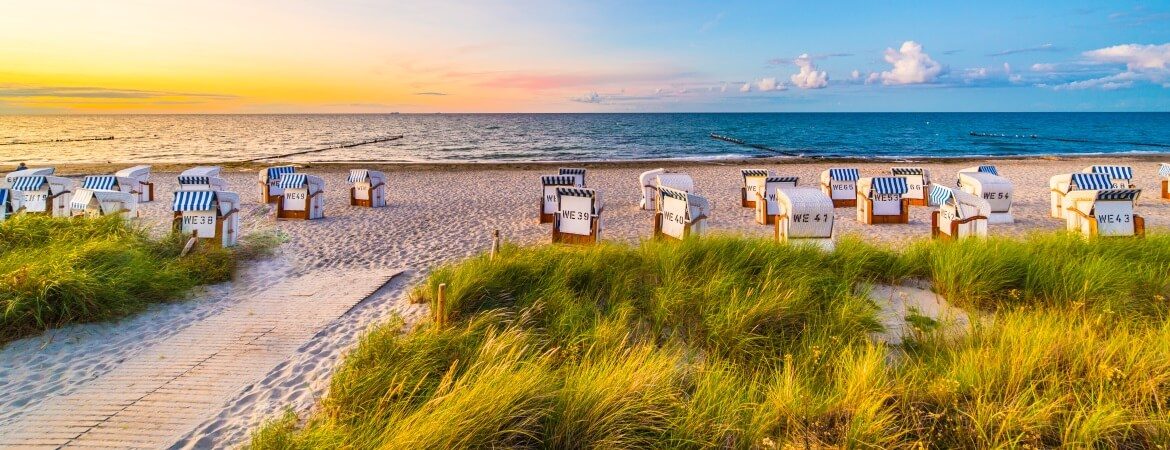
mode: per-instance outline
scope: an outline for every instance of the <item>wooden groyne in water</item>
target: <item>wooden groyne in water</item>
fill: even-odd
[[[30,141],[20,141],[0,142],[0,146],[23,145],[51,143],[79,142],[88,141],[101,141],[114,140],[115,136],[105,136],[101,137],[75,138],[54,139]]]
[[[786,156],[799,157],[805,157],[804,154],[777,149],[760,144],[749,143],[740,139],[729,136],[713,133],[708,134],[712,139],[731,143],[743,146],[766,151]]]
[[[397,140],[404,137],[401,135],[397,135],[364,141],[335,146],[295,152],[284,154],[259,157],[250,159],[242,160],[239,162],[253,162],[299,155],[320,152],[330,150],[349,148]]]

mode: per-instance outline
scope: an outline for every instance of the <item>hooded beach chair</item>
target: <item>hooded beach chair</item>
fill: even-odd
[[[603,205],[599,191],[571,186],[563,186],[555,188],[556,201],[557,205],[553,222],[552,243],[596,243],[600,241],[602,229],[601,213],[603,212]]]
[[[987,201],[965,192],[938,185],[932,185],[930,196],[930,203],[938,206],[938,210],[932,212],[931,223],[931,234],[933,238],[939,239],[956,240],[969,237],[986,237],[988,232],[988,217],[991,208]]]
[[[22,177],[45,176],[53,176],[56,168],[48,167],[43,168],[29,168],[8,173],[0,182],[0,188],[10,188],[14,179]]]
[[[67,217],[71,216],[70,207],[70,202],[73,186],[73,181],[67,178],[51,176],[24,176],[13,178],[11,182],[11,191],[21,192],[21,201],[25,212],[50,215],[54,217]]]
[[[1166,163],[1160,163],[1159,168],[1159,175],[1161,178],[1161,198],[1166,199],[1170,199],[1170,164]]]
[[[658,238],[665,237],[680,240],[693,236],[699,236],[705,233],[706,227],[706,220],[710,216],[712,208],[709,202],[705,197],[670,187],[663,186],[659,188],[661,208],[655,213],[653,237]]]
[[[1055,175],[1050,180],[1050,216],[1054,218],[1065,219],[1068,205],[1065,199],[1070,192],[1084,190],[1100,190],[1113,188],[1113,182],[1108,174],[1100,173],[1074,173]]]
[[[83,189],[107,191],[115,191],[122,192],[139,197],[139,184],[137,180],[127,177],[120,177],[116,175],[89,175],[84,178],[79,189]]]
[[[175,192],[172,207],[174,214],[173,226],[175,231],[212,242],[219,246],[228,247],[236,245],[239,232],[239,217],[238,210],[240,203],[239,195],[232,192],[207,190],[203,191],[181,190]]]
[[[1093,165],[1084,169],[1083,172],[1087,173],[1104,174],[1108,175],[1114,188],[1119,189],[1132,189],[1136,188],[1133,182],[1133,170],[1131,166],[1109,165]]]
[[[80,188],[73,193],[70,202],[71,215],[78,216],[93,217],[109,215],[120,215],[126,220],[138,217],[138,211],[137,204],[138,194],[113,190],[99,190]]]
[[[283,174],[295,173],[295,166],[277,166],[266,168],[259,171],[259,183],[262,203],[275,203],[281,200],[283,193],[283,189],[279,186],[279,181]]]
[[[988,216],[988,224],[1014,223],[1014,219],[1011,212],[1014,195],[1014,188],[1010,181],[999,175],[995,166],[987,165],[961,169],[958,174],[958,187],[964,192],[977,196],[988,202],[991,207],[991,212]]]
[[[756,195],[755,204],[755,215],[757,223],[764,225],[769,225],[774,224],[775,216],[781,214],[776,199],[776,193],[778,189],[796,188],[799,178],[794,176],[769,176],[765,178],[762,189]]]
[[[756,199],[757,195],[764,193],[764,185],[766,178],[772,175],[771,171],[763,169],[740,169],[743,182],[741,189],[741,206],[747,208],[754,208],[756,205]]]
[[[13,191],[7,188],[0,188],[0,221],[6,220],[10,216],[20,211],[22,206],[21,202],[23,197],[20,192]]]
[[[905,224],[909,222],[909,199],[904,197],[909,188],[906,178],[898,176],[899,177],[867,177],[859,179],[856,186],[857,204],[856,202],[857,221],[866,224]]]
[[[276,219],[297,219],[310,220],[324,218],[325,206],[325,199],[324,195],[325,181],[320,177],[299,173],[289,173],[281,176],[279,184],[282,191],[282,198],[277,204]]]
[[[816,245],[826,249],[833,249],[833,229],[835,218],[834,205],[828,194],[817,188],[781,188],[774,191],[778,212],[774,217],[775,229],[775,238],[778,242],[807,243]]]
[[[560,168],[558,171],[558,175],[575,177],[575,187],[584,188],[586,187],[586,169],[582,168]]]
[[[138,203],[152,202],[155,198],[154,184],[150,182],[151,166],[147,165],[140,165],[120,170],[114,173],[116,177],[134,180],[135,187],[131,190],[137,192],[138,199]]]
[[[929,206],[929,197],[931,181],[929,172],[921,167],[892,167],[890,173],[894,176],[899,176],[905,178],[908,185],[908,192],[902,197],[909,200],[908,204],[914,206]]]
[[[655,211],[661,212],[662,188],[669,188],[682,191],[688,193],[693,193],[695,189],[693,178],[689,174],[678,172],[665,172],[657,175],[655,183],[657,194],[656,192]]]
[[[369,207],[374,208],[387,206],[386,197],[386,176],[383,172],[364,169],[352,169],[349,173],[348,180],[352,185],[350,192],[350,205],[354,206]]]
[[[220,166],[199,166],[182,171],[177,177],[180,190],[200,190],[223,191],[227,191],[227,183],[225,179],[220,178],[221,170]]]
[[[857,181],[860,177],[858,168],[831,168],[822,172],[820,181],[822,191],[831,198],[835,207],[851,207],[855,206],[857,201],[856,190]]]
[[[576,180],[575,177],[567,175],[544,175],[540,177],[541,185],[541,199],[538,219],[538,223],[548,223],[553,222],[557,209],[558,200],[557,197],[557,189],[561,187],[575,187]]]
[[[652,211],[656,209],[655,202],[657,195],[657,177],[659,174],[666,173],[665,169],[659,168],[643,172],[639,176],[639,182],[641,194],[641,198],[639,202],[639,208]]]
[[[1088,237],[1109,236],[1144,236],[1145,230],[1144,219],[1135,213],[1135,203],[1140,194],[1140,189],[1107,189],[1094,191],[1086,190],[1070,192],[1066,199],[1069,204],[1069,212],[1066,216],[1066,224],[1069,231],[1079,232]]]

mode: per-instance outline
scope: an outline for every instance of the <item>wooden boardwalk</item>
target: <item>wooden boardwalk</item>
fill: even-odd
[[[185,433],[197,426],[240,389],[259,380],[280,363],[286,360],[328,324],[374,293],[401,270],[337,273],[311,273],[286,280],[275,288],[249,297],[217,314],[192,325],[67,395],[50,398],[39,404],[29,406],[29,411],[0,431],[0,448],[167,448]]]

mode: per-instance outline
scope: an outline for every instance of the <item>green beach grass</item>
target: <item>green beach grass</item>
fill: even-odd
[[[832,253],[752,239],[720,237],[639,245],[507,247],[494,262],[484,255],[438,269],[411,293],[417,301],[433,301],[439,283],[447,284],[445,327],[432,320],[409,329],[399,320],[372,329],[335,373],[328,394],[307,418],[288,413],[253,434],[252,448],[451,448],[474,447],[572,448],[763,448],[844,446],[860,448],[1153,447],[1170,443],[1170,237],[1154,234],[1145,239],[1094,240],[1059,234],[955,243],[921,242],[895,252],[845,238]],[[954,304],[966,309],[977,319],[961,333],[946,333],[925,317],[907,318],[918,329],[900,347],[876,343],[878,307],[857,287],[870,283],[894,283],[908,279],[927,279]]]
[[[275,246],[272,240],[263,237],[250,241],[239,250],[229,250],[208,245],[198,246],[192,254],[179,258],[186,237],[173,234],[157,240],[115,216],[99,218],[55,218],[25,214],[0,222],[0,340],[0,344],[39,333],[46,329],[73,323],[102,321],[120,318],[140,311],[153,303],[178,299],[195,286],[230,280],[240,259],[263,254]]]

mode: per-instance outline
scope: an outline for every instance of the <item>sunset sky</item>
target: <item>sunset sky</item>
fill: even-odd
[[[267,1],[74,1],[6,1],[0,18],[0,113],[129,113],[466,112],[822,111],[1055,111],[1170,110],[1170,2],[962,2],[962,6],[888,2],[709,2]]]

